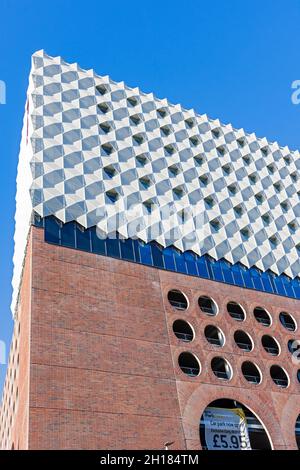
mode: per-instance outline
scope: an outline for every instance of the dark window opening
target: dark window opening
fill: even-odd
[[[276,356],[278,356],[280,352],[279,346],[276,340],[270,336],[268,335],[264,335],[261,340],[263,348],[265,349],[265,351],[271,355]]]
[[[104,166],[103,170],[107,177],[108,176],[109,178],[113,178],[117,173],[117,172],[113,165],[109,165],[105,167]]]
[[[187,342],[191,342],[194,338],[194,333],[192,327],[186,321],[179,319],[174,321],[173,326],[173,331],[176,337],[182,341]]]
[[[244,361],[241,368],[243,375],[247,381],[251,383],[258,384],[261,382],[261,375],[259,370],[256,365],[249,361]]]
[[[100,94],[101,95],[102,95],[106,94],[108,90],[106,86],[101,84],[102,85],[98,85],[97,84],[96,89]]]
[[[163,126],[160,128],[163,135],[163,136],[167,136],[171,134],[172,130],[169,126],[165,125],[167,126]]]
[[[211,367],[213,372],[216,376],[217,377],[224,380],[230,380],[232,376],[232,373],[231,368],[229,364],[226,360],[221,357],[214,357],[211,362]]]
[[[107,103],[101,103],[97,105],[99,110],[100,110],[102,114],[106,114],[109,110],[110,109]]]
[[[136,155],[136,160],[139,165],[139,166],[144,167],[148,162],[148,161],[147,157],[142,154],[141,154],[137,156]]]
[[[228,186],[228,190],[231,195],[234,196],[236,193],[237,195],[238,190],[238,186],[236,184],[232,184]]]
[[[212,325],[207,325],[205,328],[204,333],[206,338],[209,343],[219,347],[221,347],[224,345],[225,341],[224,335],[220,329]]]
[[[167,116],[168,112],[167,108],[161,108],[157,109],[157,112],[158,116],[163,118]]]
[[[238,321],[244,321],[245,319],[245,313],[242,307],[237,303],[232,301],[227,304],[227,310],[230,316],[234,319]]]
[[[215,316],[216,315],[218,310],[217,307],[216,303],[209,297],[205,296],[201,296],[198,300],[198,304],[201,310],[202,311],[207,314],[213,316]]]
[[[128,97],[127,100],[128,104],[132,107],[136,106],[138,103],[138,102],[137,98],[133,97]]]
[[[112,126],[107,122],[103,122],[105,123],[100,123],[99,126],[101,130],[102,131],[106,134],[107,134],[112,130]]]
[[[119,194],[114,190],[109,190],[111,191],[107,191],[106,194],[107,198],[113,203],[114,203],[118,200],[119,196]]]
[[[133,124],[134,125],[136,126],[142,122],[142,119],[140,115],[139,114],[135,114],[130,116],[130,120]]]
[[[291,315],[285,312],[281,312],[279,316],[280,322],[283,326],[286,329],[290,331],[296,331],[296,324],[294,320]]]
[[[184,352],[179,355],[178,362],[179,366],[184,373],[189,376],[192,377],[198,376],[200,373],[200,366],[199,362],[195,356],[191,353],[187,352]]]
[[[239,138],[238,137],[237,142],[240,147],[244,147],[246,142],[247,141],[243,138]]]
[[[170,290],[168,294],[168,299],[169,301],[172,306],[179,310],[183,310],[187,309],[188,305],[188,302],[184,294],[178,290]]]
[[[141,145],[144,141],[144,136],[141,134],[136,134],[132,136],[132,138],[134,142],[134,144],[139,145]]]
[[[234,334],[234,338],[235,342],[239,348],[245,351],[251,351],[253,348],[253,344],[251,339],[249,335],[243,331],[241,330],[237,330]]]
[[[114,150],[113,146],[110,144],[109,143],[101,145],[101,147],[105,153],[106,155],[110,155]]]
[[[187,118],[185,121],[186,124],[188,128],[192,128],[195,124],[195,120],[192,118]]]
[[[256,307],[253,312],[255,319],[264,326],[268,327],[269,326],[271,325],[271,320],[270,316],[264,308],[260,307]]]
[[[280,366],[276,365],[272,365],[270,369],[270,374],[273,381],[276,385],[282,388],[287,388],[289,383],[289,380],[287,375],[283,369]]]

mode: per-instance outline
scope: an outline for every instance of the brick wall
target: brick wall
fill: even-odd
[[[32,227],[28,248],[19,305],[21,330],[20,347],[20,397],[17,415],[7,447],[39,449],[115,449],[150,448],[161,449],[166,441],[175,441],[174,448],[183,449],[200,448],[199,421],[205,407],[216,398],[230,398],[240,401],[254,412],[264,424],[275,448],[296,448],[294,425],[300,410],[300,385],[296,378],[297,366],[292,363],[286,342],[298,334],[288,332],[279,324],[278,315],[282,310],[292,313],[300,325],[299,301],[280,297],[122,261],[47,244],[43,240],[43,230]],[[179,367],[177,359],[180,352],[188,350],[197,355],[201,364],[201,375],[193,378],[186,376]],[[233,379],[227,382],[219,380],[211,370],[210,361],[216,355],[220,355],[229,361],[233,370]],[[187,319],[194,328],[195,338],[192,343],[183,343],[175,337],[172,328],[173,321],[178,318]],[[245,358],[254,362],[261,370],[263,378],[261,385],[249,384],[241,374],[240,367]],[[227,341],[222,349],[207,343],[203,330],[208,323],[220,326]],[[274,384],[269,374],[269,368],[273,363],[283,366],[292,381],[287,389],[281,389]],[[169,289],[181,289],[189,299],[189,308],[182,312],[173,308],[166,299]],[[252,336],[254,346],[253,352],[244,352],[236,346],[232,336],[237,329],[242,329]],[[213,297],[219,308],[218,316],[211,318],[199,310],[198,297],[203,294]],[[278,340],[282,350],[279,357],[270,357],[261,346],[262,334],[270,334]],[[228,301],[237,301],[243,306],[247,314],[245,322],[239,324],[227,314],[226,305]],[[274,319],[270,328],[263,327],[253,318],[252,311],[258,305],[265,307]],[[31,390],[28,395],[28,378]]]

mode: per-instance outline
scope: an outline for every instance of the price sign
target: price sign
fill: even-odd
[[[241,408],[231,409],[225,409],[213,407],[207,407],[204,413],[205,436],[206,444],[209,450],[250,450],[251,448],[248,431],[246,418],[244,412]]]

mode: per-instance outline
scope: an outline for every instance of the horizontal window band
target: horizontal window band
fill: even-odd
[[[145,243],[136,239],[121,239],[118,234],[113,238],[99,238],[95,226],[88,229],[83,229],[75,222],[61,223],[53,215],[44,218],[34,215],[32,223],[37,227],[44,228],[44,239],[48,243],[120,259],[174,272],[198,277],[235,286],[296,299],[300,299],[300,278],[291,279],[284,274],[276,275],[270,271],[263,272],[254,267],[247,268],[239,263],[232,265],[225,259],[215,260],[208,255],[199,256],[190,251],[181,252],[173,246],[164,248],[154,242]]]

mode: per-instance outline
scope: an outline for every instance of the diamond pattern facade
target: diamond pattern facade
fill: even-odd
[[[173,243],[180,251],[191,250],[200,255],[206,253],[217,259],[224,258],[232,263],[240,262],[248,267],[255,266],[264,271],[269,269],[278,274],[284,273],[293,278],[300,274],[299,247],[300,188],[299,177],[300,160],[299,153],[244,132],[199,114],[142,92],[137,88],[129,88],[122,82],[116,83],[107,76],[101,77],[92,70],[83,70],[76,64],[67,64],[59,57],[50,57],[41,50],[33,55],[18,174],[16,229],[15,273],[14,284],[16,289],[20,272],[21,259],[24,254],[26,230],[32,209],[42,216],[54,215],[63,222],[75,220],[85,228],[97,225],[101,234],[109,235],[117,231],[125,238],[135,236],[146,242],[155,240],[164,247]]]

